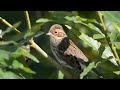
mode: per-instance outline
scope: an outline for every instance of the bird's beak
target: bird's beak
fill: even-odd
[[[51,33],[49,32],[45,35],[49,35],[50,37]]]

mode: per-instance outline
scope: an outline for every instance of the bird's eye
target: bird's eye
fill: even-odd
[[[54,32],[57,33],[57,31]]]

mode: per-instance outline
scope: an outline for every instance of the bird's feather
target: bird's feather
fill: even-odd
[[[81,67],[81,64],[84,64],[82,65],[86,64],[87,66],[88,60],[87,58],[78,47],[67,37],[65,37],[57,47],[57,51],[60,57],[62,57],[62,61],[63,60],[68,64],[76,69],[82,70],[81,69],[85,68],[86,67]]]

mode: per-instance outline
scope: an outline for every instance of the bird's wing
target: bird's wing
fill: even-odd
[[[64,61],[70,65],[71,66],[77,69],[81,70],[81,68],[82,68],[80,64],[82,64],[82,65],[87,63],[88,61],[87,57],[82,53],[82,52],[70,39],[66,38],[65,38],[59,46],[58,48],[58,52]]]
[[[76,57],[78,57],[76,58],[84,61],[84,62],[88,62],[88,59],[78,47],[70,40],[69,39],[70,44],[66,52],[65,52],[66,54],[69,50],[69,53],[68,54],[72,55]]]

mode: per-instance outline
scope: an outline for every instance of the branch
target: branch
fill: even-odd
[[[43,56],[50,64],[51,62],[51,66],[52,65],[58,69],[62,71],[62,74],[63,72],[65,76],[70,79],[77,79],[75,78],[66,70],[64,69],[66,68],[64,68],[60,65],[52,58],[48,55],[47,54],[47,53],[42,50],[33,40],[31,41],[30,42],[35,50],[39,52],[39,54]]]
[[[108,34],[106,27],[104,23],[103,19],[102,15],[103,16],[100,11],[97,11],[98,16],[100,24],[101,24],[101,27],[105,36],[105,38],[114,56],[115,57],[118,64],[119,66],[120,64],[120,60],[117,52],[116,49],[115,45],[112,43]]]
[[[28,29],[31,29],[31,25],[29,16],[28,11],[24,11],[26,19]]]
[[[50,64],[56,67],[56,68],[62,71],[62,74],[63,72],[65,76],[70,79],[77,79],[75,78],[70,74],[71,73],[66,70],[64,69],[66,68],[64,68],[60,65],[52,58],[48,55],[47,54],[47,53],[42,50],[34,41],[33,38],[29,40],[30,43],[35,50],[39,52],[39,54],[43,56],[45,59],[46,57],[46,60],[50,63],[52,63]],[[25,13],[27,24],[28,29],[31,29],[30,19],[29,16],[28,11],[25,11]]]
[[[9,27],[16,31],[18,33],[22,33],[14,27],[4,19],[1,17],[0,16],[0,20]]]

